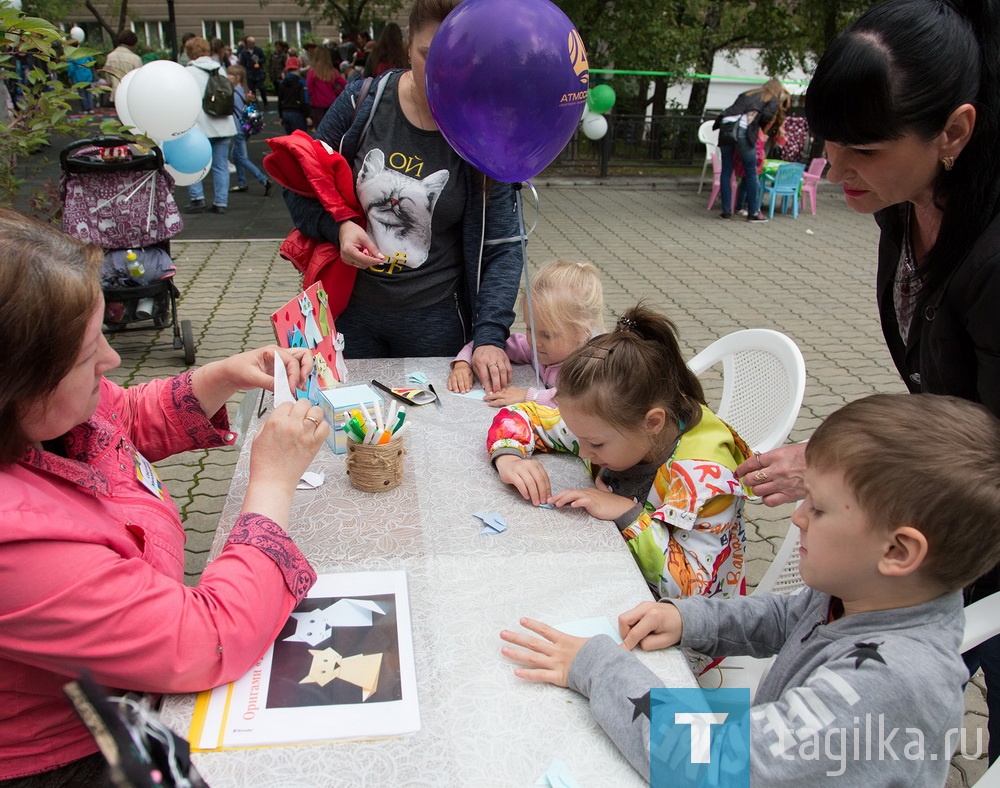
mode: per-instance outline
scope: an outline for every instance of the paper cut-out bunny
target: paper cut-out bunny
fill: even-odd
[[[329,297],[324,289],[321,287],[317,289],[316,294],[320,305],[319,310],[319,326],[323,336],[330,336],[332,332],[329,322]]]
[[[304,323],[304,330],[305,338],[308,347],[314,348],[323,340],[324,336],[321,332],[315,318],[313,305],[307,294],[303,292],[298,300]]]
[[[347,369],[343,353],[345,345],[345,339],[342,333],[338,332],[332,337],[332,341],[335,352],[335,363],[337,378],[342,383],[346,382],[347,378]]]

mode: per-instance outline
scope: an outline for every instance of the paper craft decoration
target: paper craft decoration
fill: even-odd
[[[347,371],[343,356],[344,338],[337,332],[329,313],[329,299],[320,282],[316,282],[271,315],[272,322],[277,342],[283,348],[307,348],[313,352],[314,362],[305,390],[299,394],[319,406],[321,392],[347,381]]]
[[[579,784],[574,777],[565,763],[558,758],[554,758],[550,765],[534,784],[536,786],[548,786],[548,788],[579,788]]]
[[[315,489],[322,485],[325,479],[325,475],[323,471],[305,471],[296,487],[297,490],[310,490]]]
[[[503,533],[508,527],[498,512],[478,512],[473,515],[481,520],[486,527],[480,532],[481,534],[492,535]]]
[[[382,654],[366,655],[359,655],[344,657],[331,648],[321,650],[309,650],[313,660],[309,673],[300,683],[315,683],[321,686],[325,686],[335,679],[341,679],[362,689],[362,701],[366,701],[374,693],[377,686],[382,660]]]
[[[373,625],[373,614],[385,615],[385,611],[374,602],[362,599],[341,599],[325,610],[324,614],[331,627],[360,627]]]
[[[417,731],[420,725],[406,576],[404,571],[321,574],[312,590],[291,615],[275,642],[247,674],[235,682],[198,695],[189,736],[193,751],[203,751],[401,735]]]

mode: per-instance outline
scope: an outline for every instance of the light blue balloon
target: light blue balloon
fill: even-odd
[[[209,165],[212,159],[212,149],[210,141],[204,133],[196,128],[192,128],[178,138],[164,141],[161,145],[165,162],[179,172],[188,174],[197,173]]]

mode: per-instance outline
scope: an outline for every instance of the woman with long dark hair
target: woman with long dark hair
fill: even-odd
[[[1000,416],[1000,150],[1000,24],[997,1],[949,2],[938,0],[891,0],[868,11],[831,43],[818,65],[806,96],[806,113],[811,128],[826,141],[830,181],[842,184],[848,206],[861,213],[873,213],[879,228],[877,302],[885,341],[902,380],[910,391],[952,395],[980,403]],[[741,465],[738,471],[769,506],[803,497],[804,444],[772,450]],[[1000,756],[1000,639],[994,638],[966,655],[971,672],[983,667],[990,713],[990,762]],[[997,589],[996,569],[966,589],[968,599],[977,599]],[[949,457],[927,457],[928,462],[949,463]]]

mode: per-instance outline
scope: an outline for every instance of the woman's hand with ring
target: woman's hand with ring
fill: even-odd
[[[512,370],[509,359],[502,348],[491,345],[480,345],[474,349],[471,361],[472,367],[487,393],[491,393],[503,390],[509,386],[512,380]]]
[[[756,453],[737,467],[735,472],[745,487],[750,488],[755,496],[759,496],[766,505],[774,507],[792,501],[796,501],[805,497],[804,481],[805,465],[805,442],[780,447],[761,454]]]

